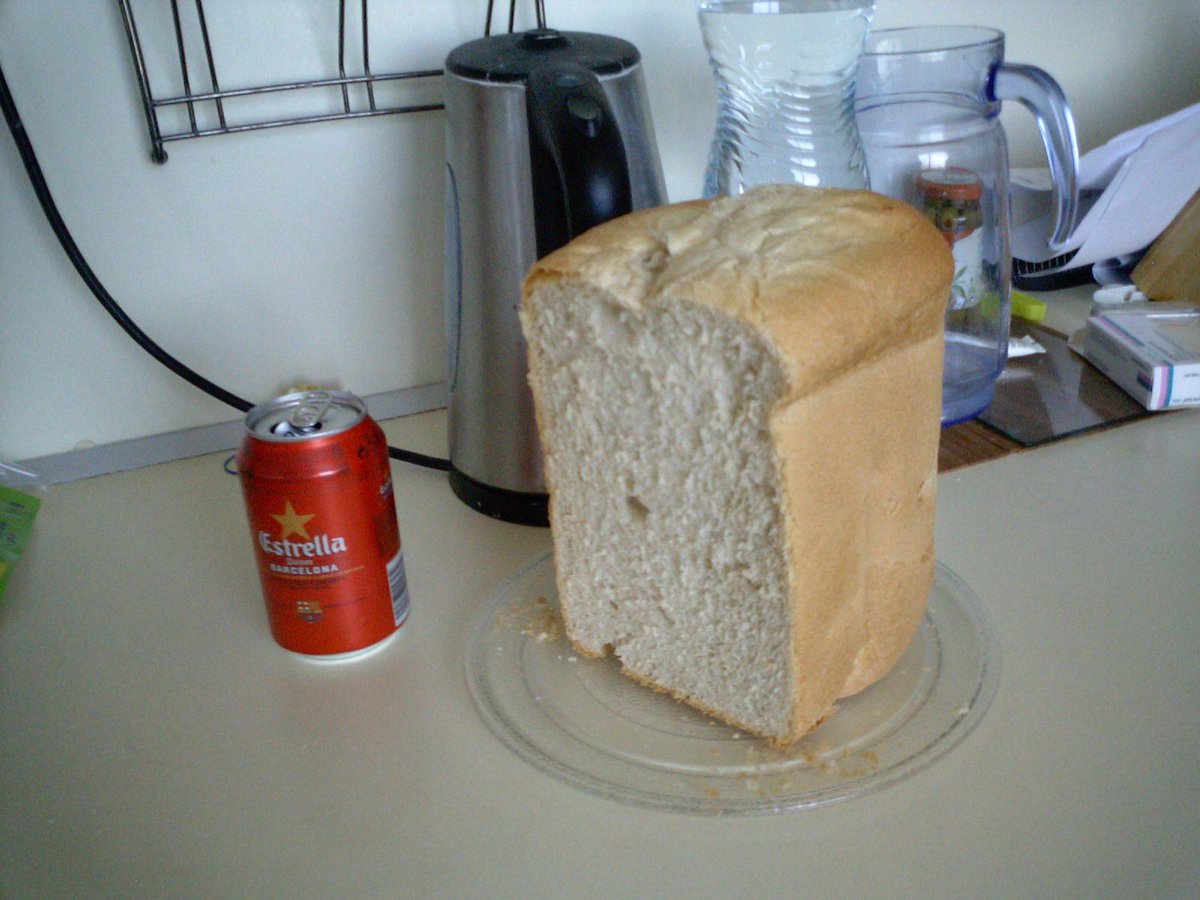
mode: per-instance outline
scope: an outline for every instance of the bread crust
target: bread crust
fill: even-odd
[[[945,301],[929,302],[949,286],[954,262],[938,229],[906,203],[871,192],[771,184],[735,198],[691,201],[637,212],[600,225],[534,264],[525,278],[525,297],[544,279],[576,278],[606,290],[618,301],[635,310],[656,296],[669,295],[706,305],[746,321],[773,343],[789,369],[790,400],[803,396],[866,359],[918,340],[942,328]]]
[[[637,310],[667,296],[709,306],[750,325],[771,349],[788,377],[771,417],[771,435],[784,492],[785,548],[791,573],[793,694],[791,724],[783,734],[764,734],[693,697],[683,695],[623,666],[627,676],[782,746],[800,738],[831,714],[837,699],[861,691],[887,673],[908,647],[923,615],[934,567],[933,529],[941,397],[942,323],[953,270],[952,256],[938,230],[905,203],[867,192],[771,186],[734,198],[690,202],[638,212],[597,227],[533,265],[525,281],[525,304],[541,284],[575,281],[605,290],[616,302]],[[580,646],[572,632],[570,602],[560,575],[559,589],[565,630],[579,654],[595,657],[597,649]],[[551,527],[558,543],[552,446],[545,445]],[[545,416],[536,352],[530,354],[530,383],[539,423]]]

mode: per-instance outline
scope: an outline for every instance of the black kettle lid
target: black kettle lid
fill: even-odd
[[[598,75],[618,74],[640,62],[640,53],[632,43],[616,37],[582,32],[562,32],[550,29],[535,29],[527,32],[489,36],[463,44],[451,51],[447,58],[445,68],[448,73],[469,79],[498,82],[512,82],[525,81],[531,72],[550,64],[571,63],[588,69]]]

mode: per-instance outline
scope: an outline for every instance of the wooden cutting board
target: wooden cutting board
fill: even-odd
[[[1138,289],[1153,300],[1177,300],[1200,301],[1200,192],[1197,192],[1153,244],[1132,273],[1133,280]]]

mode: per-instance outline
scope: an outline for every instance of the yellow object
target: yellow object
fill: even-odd
[[[1039,322],[1044,319],[1047,308],[1046,303],[1015,289],[1011,293],[1012,315],[1034,322]]]

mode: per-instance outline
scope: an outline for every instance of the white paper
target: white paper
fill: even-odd
[[[1155,240],[1200,187],[1200,103],[1123,134],[1085,155],[1080,161],[1080,190],[1103,190],[1061,249],[1051,250],[1045,243],[1051,224],[1048,216],[1024,223],[1013,229],[1012,252],[1015,258],[1037,263],[1074,250],[1078,251],[1068,265],[1073,268],[1139,251]]]
[[[1010,336],[1008,348],[1008,358],[1014,358],[1045,353],[1045,348],[1031,336],[1016,337]]]

